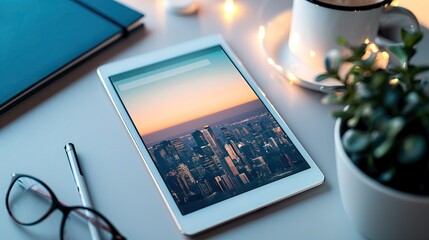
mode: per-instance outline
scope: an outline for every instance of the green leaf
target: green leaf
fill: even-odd
[[[388,132],[387,133],[389,137],[394,138],[404,127],[406,122],[404,118],[402,117],[397,117],[390,119],[387,123],[387,128]]]
[[[400,147],[400,152],[398,157],[398,161],[403,164],[408,164],[413,163],[420,160],[424,155],[426,151],[426,141],[424,137],[423,136],[414,134],[415,135],[410,135],[408,136],[401,142]]]
[[[410,74],[414,76],[418,74],[422,73],[429,70],[429,66],[411,66],[409,69]]]
[[[412,57],[416,54],[416,50],[413,48],[406,48],[408,59],[408,63]]]
[[[393,145],[393,138],[387,138],[387,139],[374,149],[373,153],[374,157],[379,158],[383,157],[392,147]]]
[[[360,61],[366,52],[367,46],[367,44],[361,44],[360,46],[352,47],[351,48],[352,52],[352,56],[347,60],[351,61]]]
[[[393,178],[396,172],[396,170],[397,169],[391,168],[387,170],[383,172],[382,172],[378,178],[381,182],[390,182]]]
[[[387,115],[386,108],[382,106],[378,106],[374,108],[373,107],[372,122],[373,126],[381,131],[385,132],[386,123],[389,119],[389,116]]]
[[[347,46],[348,45],[348,41],[343,37],[339,37],[337,40],[338,45],[343,46]]]
[[[402,67],[404,64],[408,64],[408,62],[409,56],[407,51],[405,47],[396,45],[392,45],[394,46],[389,46],[388,49],[391,52],[397,57],[401,64]]]
[[[359,122],[360,118],[360,117],[361,116],[357,115],[351,118],[347,121],[347,126],[351,128],[352,128],[356,127]]]
[[[341,94],[333,93],[328,93],[328,94],[324,96],[321,100],[322,104],[332,104],[341,103],[342,101],[342,96]]]
[[[384,105],[386,109],[396,109],[399,105],[399,104],[402,99],[400,92],[393,90],[389,90],[391,91],[387,91],[385,95],[379,97],[382,97],[382,102],[380,103]]]
[[[362,151],[366,148],[367,148],[370,142],[370,135],[362,131],[355,129],[349,129],[343,134],[342,139],[342,143],[346,151],[349,152],[353,153]]]
[[[362,105],[361,116],[366,117],[370,117],[372,118],[374,111],[374,110],[371,104],[367,103],[366,103]]]
[[[427,78],[420,80],[420,85],[422,92],[424,96],[429,97],[429,79]],[[425,109],[422,109],[424,112],[429,113],[429,110],[427,105],[426,107],[426,111],[423,110]]]
[[[414,30],[408,31],[404,29],[401,29],[401,38],[405,46],[413,48],[422,38],[423,37],[423,33],[419,31],[412,31]]]
[[[410,114],[423,102],[420,98],[419,94],[414,91],[413,91],[411,92],[410,92],[406,95],[405,100],[406,103],[403,108],[402,111],[403,114]]]
[[[376,131],[373,131],[370,133],[371,139],[372,142],[375,143],[382,141],[384,139],[382,133],[381,135],[380,131],[374,130]]]
[[[356,98],[361,99],[367,99],[371,97],[372,95],[372,90],[368,85],[368,84],[362,82],[356,85]]]
[[[386,81],[387,83],[388,76],[387,78],[386,73],[379,71],[377,71],[373,76],[371,81],[370,84],[372,89],[379,89]]]
[[[343,85],[340,85],[336,86],[329,86],[325,88],[329,93],[340,93],[346,91],[346,87]],[[340,81],[339,79],[338,81]]]
[[[338,70],[341,65],[343,60],[341,52],[337,49],[332,49],[325,54],[324,59],[325,68],[327,71],[329,73],[337,75]]]
[[[382,122],[378,121],[378,128],[381,132],[384,137],[384,138],[380,143],[374,150],[374,155],[378,158],[382,157],[390,150],[393,145],[398,134],[402,131],[405,126],[406,122],[404,118],[402,117],[395,117],[390,119],[386,119]]]
[[[318,82],[322,81],[326,79],[331,78],[338,79],[338,77],[336,73],[323,73],[325,74],[321,74],[316,77],[315,81]]]
[[[352,117],[353,115],[352,113],[343,111],[344,110],[336,110],[338,111],[334,111],[332,114],[334,118],[348,119]]]

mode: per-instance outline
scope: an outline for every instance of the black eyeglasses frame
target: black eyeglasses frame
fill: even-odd
[[[101,219],[107,224],[112,235],[112,240],[126,240],[106,217],[95,209],[81,206],[67,206],[58,200],[57,196],[54,193],[44,182],[37,178],[30,175],[24,174],[19,174],[13,173],[11,182],[7,192],[5,200],[6,206],[8,213],[13,220],[17,223],[21,225],[27,226],[31,226],[39,223],[46,219],[51,213],[58,209],[62,212],[63,216],[61,222],[60,231],[60,235],[61,239],[64,239],[64,228],[68,215],[73,211],[78,209],[91,212]],[[21,177],[29,178],[37,182],[43,186],[47,190],[51,197],[52,204],[48,211],[42,216],[38,219],[34,221],[29,223],[25,223],[18,220],[13,214],[9,205],[9,198],[11,190],[14,185]]]

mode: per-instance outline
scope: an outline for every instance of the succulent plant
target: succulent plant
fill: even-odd
[[[373,43],[365,43],[359,46],[351,46],[343,37],[338,40],[339,45],[347,49],[346,54],[342,54],[337,50],[333,50],[326,55],[325,62],[326,72],[317,77],[315,81],[322,81],[328,78],[335,79],[343,83],[336,90],[326,95],[321,101],[326,104],[340,104],[345,106],[333,113],[333,117],[342,119],[341,137],[343,146],[352,161],[364,172],[371,177],[386,185],[402,191],[422,195],[429,195],[429,79],[425,78],[422,73],[429,70],[429,66],[414,65],[411,60],[416,53],[416,45],[423,37],[422,32],[401,30],[401,43],[381,49]]]

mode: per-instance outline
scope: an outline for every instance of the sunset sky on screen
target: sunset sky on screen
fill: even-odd
[[[148,134],[174,126],[218,112],[250,102],[258,98],[245,81],[232,63],[222,50],[223,49],[219,48],[215,51],[201,56],[190,58],[186,56],[179,57],[177,63],[156,69],[150,69],[142,78],[181,67],[198,62],[208,60],[210,64],[185,72],[127,90],[118,90],[141,136]]]

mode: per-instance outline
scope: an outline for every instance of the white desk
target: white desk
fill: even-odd
[[[330,114],[333,107],[319,104],[322,94],[292,85],[274,71],[265,60],[258,41],[258,26],[279,11],[274,5],[283,4],[286,8],[292,6],[292,0],[284,0],[273,5],[272,0],[264,1],[256,0],[236,1],[238,12],[229,19],[224,16],[221,0],[201,0],[201,8],[197,15],[183,16],[166,13],[162,0],[122,0],[127,4],[145,13],[145,31],[139,31],[86,62],[16,107],[0,116],[0,239],[58,239],[60,214],[56,213],[44,222],[33,227],[23,227],[16,224],[9,218],[3,202],[10,179],[10,174],[14,172],[31,174],[45,181],[64,202],[76,205],[80,203],[73,179],[63,148],[66,142],[73,142],[76,146],[96,209],[106,215],[128,239],[181,239],[186,237],[180,234],[175,225],[102,86],[96,74],[96,69],[99,65],[161,48],[203,35],[221,32],[248,69],[326,176],[326,183],[319,187],[214,229],[194,238],[251,239],[356,239],[362,238],[348,220],[341,204],[336,176],[333,141],[333,120]],[[429,16],[425,16],[429,3],[421,0],[407,0],[402,3],[414,12],[425,26],[429,26]],[[429,42],[426,38],[422,44],[427,52]],[[424,54],[419,53],[417,60],[425,61]],[[429,31],[424,27],[425,37],[429,38]]]

